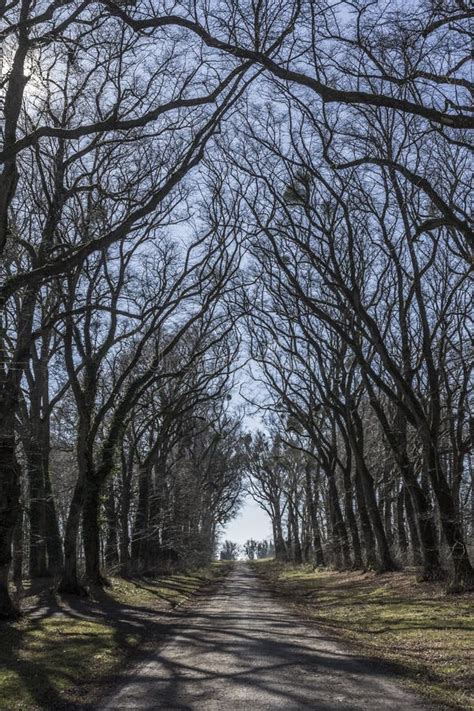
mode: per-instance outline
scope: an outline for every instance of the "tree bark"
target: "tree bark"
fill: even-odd
[[[442,579],[445,574],[440,561],[433,511],[431,506],[429,492],[418,482],[411,462],[407,452],[407,417],[401,412],[397,412],[393,424],[389,422],[385,412],[377,399],[369,382],[367,382],[372,406],[378,417],[381,425],[401,474],[403,484],[406,491],[405,500],[405,506],[415,560],[417,542],[419,543],[423,568],[421,576],[422,580],[429,580]],[[413,524],[412,510],[416,524],[416,531],[412,530]]]
[[[133,472],[134,451],[131,445],[127,457],[122,447],[121,465],[122,485],[120,508],[120,523],[119,544],[120,574],[123,576],[128,576],[130,572],[130,542],[129,519],[131,500],[131,480]]]
[[[20,467],[16,457],[15,448],[14,412],[11,406],[6,409],[3,417],[0,422],[0,618],[16,618],[18,613],[10,597],[8,585],[9,575],[12,558],[12,545],[15,528],[20,508]]]
[[[388,544],[383,524],[377,504],[372,476],[363,463],[360,470],[361,476],[362,486],[372,527],[377,544],[379,561],[378,568],[379,572],[384,572],[396,570],[397,566],[393,560]]]
[[[344,493],[344,508],[346,520],[348,524],[351,538],[353,557],[352,567],[355,569],[363,569],[362,555],[360,539],[355,515],[353,505],[353,489],[351,477],[352,459],[350,455],[342,469],[343,473]]]
[[[405,527],[405,503],[407,495],[404,485],[402,484],[397,494],[396,507],[397,538],[400,558],[401,563],[404,564],[407,562],[408,546],[408,542]]]
[[[303,561],[302,551],[299,533],[298,519],[295,506],[291,501],[289,504],[289,510],[288,514],[289,518],[289,527],[291,528],[292,540],[293,559],[296,564],[301,564]]]
[[[324,555],[321,543],[321,539],[317,515],[317,505],[313,489],[313,479],[311,475],[311,468],[308,463],[305,468],[305,489],[307,504],[309,521],[311,526],[315,565],[319,567],[325,567],[325,562]]]
[[[47,577],[49,573],[47,562],[47,554],[45,534],[46,523],[45,518],[45,491],[43,475],[43,465],[39,442],[35,439],[29,442],[29,450],[26,457],[29,487],[29,521],[30,525],[29,536],[29,574],[31,578]]]
[[[439,509],[442,529],[452,556],[453,570],[453,576],[449,586],[449,592],[461,592],[470,590],[474,588],[474,570],[471,565],[461,527],[457,515],[456,508],[449,485],[444,474],[441,463],[439,453],[430,441],[425,446],[425,455],[428,467],[428,472]]]
[[[100,529],[99,516],[100,510],[101,484],[92,463],[87,470],[85,482],[83,503],[82,510],[82,536],[85,559],[85,572],[87,581],[94,586],[101,586],[109,584],[107,580],[102,574],[101,570],[100,549]]]
[[[349,568],[351,564],[350,557],[350,547],[346,529],[340,505],[338,492],[335,480],[334,472],[326,472],[328,481],[329,504],[333,542],[334,554],[334,564],[337,569],[345,569]]]
[[[283,532],[281,515],[280,502],[273,502],[274,517],[273,518],[275,553],[275,558],[278,560],[285,560],[287,557],[287,551],[284,539]]]
[[[109,481],[107,495],[105,505],[107,524],[107,530],[105,550],[105,562],[108,569],[117,567],[119,560],[118,554],[117,513],[115,503],[115,494],[113,480]]]
[[[23,588],[23,574],[24,552],[24,513],[21,507],[17,520],[14,533],[13,540],[13,580],[18,592]]]
[[[402,489],[403,501],[405,508],[406,520],[410,532],[410,536],[413,559],[413,565],[418,566],[423,565],[422,547],[412,500],[407,487],[403,484]],[[430,567],[430,563],[427,558],[424,568],[425,574],[426,574]],[[430,555],[428,551],[430,547],[427,543],[426,535],[424,538],[427,549],[425,558]],[[437,554],[437,549],[436,540],[434,539],[433,543]],[[420,520],[420,527],[425,524]]]
[[[375,494],[373,478],[366,464],[364,456],[364,438],[363,425],[360,416],[355,407],[351,407],[348,417],[349,421],[349,437],[357,468],[360,475],[360,479],[369,517],[374,535],[376,540],[378,553],[378,568],[379,572],[396,571],[397,567],[391,555],[376,498]]]
[[[362,485],[361,477],[357,465],[354,472],[354,478],[357,504],[361,526],[362,537],[364,545],[366,566],[369,570],[373,570],[377,568],[376,545],[375,540],[369,515],[368,515],[366,503]]]
[[[64,568],[58,591],[64,594],[83,595],[87,592],[79,581],[78,571],[77,548],[81,519],[81,515],[84,501],[86,470],[89,465],[87,461],[88,453],[86,442],[86,428],[84,423],[80,423],[79,430],[77,448],[78,476],[69,508],[64,537]]]
[[[141,464],[139,468],[138,477],[138,499],[133,528],[131,548],[131,564],[135,572],[141,572],[146,565],[145,544],[148,529],[149,507],[150,481],[150,466]]]
[[[45,528],[47,553],[48,561],[48,570],[51,575],[56,576],[60,574],[63,568],[64,564],[63,550],[57,511],[51,484],[49,469],[49,448],[48,451],[48,459],[44,466],[45,497],[46,495],[45,507],[46,529]]]

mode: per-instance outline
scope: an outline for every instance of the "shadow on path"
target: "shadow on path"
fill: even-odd
[[[305,623],[278,605],[246,565],[239,565],[215,595],[181,617],[163,645],[142,664],[122,678],[121,687],[99,708],[104,709],[202,709],[208,711],[224,709],[288,709],[311,708],[321,711],[340,709],[389,710],[427,708],[422,702],[399,687],[393,675],[404,674],[404,668],[394,665],[383,665],[345,650],[329,634],[319,633],[314,625]]]

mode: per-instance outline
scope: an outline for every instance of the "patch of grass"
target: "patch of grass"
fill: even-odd
[[[196,571],[179,573],[152,578],[143,578],[138,580],[128,581],[118,578],[112,579],[112,587],[109,593],[113,599],[120,603],[129,604],[157,604],[160,600],[171,607],[175,607],[185,602],[204,586],[212,583],[230,568],[219,562],[215,562],[209,566]]]
[[[474,709],[474,634],[473,595],[446,596],[443,584],[433,583],[418,583],[414,572],[404,572],[383,574],[313,570],[311,566],[293,566],[273,561],[254,562],[254,568],[297,613],[311,619],[341,638],[354,644],[365,653],[380,660],[395,663],[406,671],[405,682],[414,690],[427,696],[430,700],[452,708]]]
[[[215,563],[201,570],[156,578],[131,580],[112,579],[112,588],[98,592],[89,599],[57,598],[50,594],[30,597],[22,619],[13,623],[0,622],[0,709],[12,711],[40,709],[76,709],[94,699],[103,684],[136,655],[156,647],[163,638],[172,609],[188,600],[202,588],[227,574],[229,566]]]
[[[0,708],[5,709],[55,708],[66,703],[73,687],[86,677],[95,676],[112,667],[120,657],[119,649],[114,645],[114,626],[87,620],[72,619],[68,616],[53,617],[32,621],[25,618],[10,626],[2,626],[0,656]]]

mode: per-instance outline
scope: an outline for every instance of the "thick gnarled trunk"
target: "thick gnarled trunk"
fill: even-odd
[[[7,618],[13,618],[17,616],[17,611],[10,597],[8,585],[12,556],[12,543],[20,507],[20,476],[21,472],[15,451],[14,419],[11,415],[3,418],[0,422],[0,553],[0,617]]]
[[[439,509],[442,529],[450,552],[453,566],[453,575],[449,587],[449,592],[462,592],[474,589],[474,570],[470,561],[461,526],[459,521],[457,508],[444,472],[442,466],[438,450],[428,441],[425,445],[425,455],[430,479]]]

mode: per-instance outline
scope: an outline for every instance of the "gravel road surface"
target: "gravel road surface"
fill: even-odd
[[[428,705],[400,687],[396,679],[381,666],[346,649],[328,634],[292,614],[276,602],[248,565],[238,564],[216,593],[203,601],[187,614],[179,615],[172,635],[147,662],[130,671],[111,697],[99,708],[109,711],[120,709],[170,709],[220,711],[243,709],[250,711],[265,709],[296,709],[382,711],[429,709]]]

